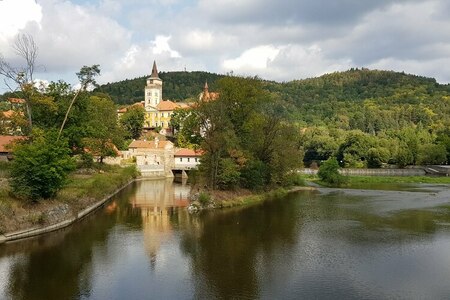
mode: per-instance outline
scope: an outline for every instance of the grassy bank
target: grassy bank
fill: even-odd
[[[370,183],[417,183],[446,184],[450,184],[450,177],[438,176],[440,177],[434,176],[388,176],[384,177],[380,176],[349,176],[349,184]]]
[[[97,202],[113,192],[137,176],[138,174],[134,166],[123,168],[116,166],[105,166],[92,170],[88,170],[87,174],[74,173],[70,175],[67,183],[54,199],[42,200],[36,203],[32,203],[16,199],[10,195],[9,188],[6,178],[0,178],[0,233],[5,233],[35,227],[39,227],[54,224],[76,214],[81,210]]]
[[[351,187],[354,185],[358,185],[367,183],[374,184],[419,184],[423,183],[430,184],[450,184],[450,177],[440,176],[346,176],[348,181],[343,187]],[[330,185],[320,180],[318,176],[314,175],[305,175],[304,178],[305,180],[315,182],[321,185],[326,186],[330,186]]]
[[[250,194],[234,197],[231,196],[230,198],[216,201],[216,208],[229,208],[239,206],[245,206],[252,205],[266,201],[270,199],[278,199],[283,197],[287,195],[289,191],[283,188],[278,188],[278,189],[267,192],[255,194]]]

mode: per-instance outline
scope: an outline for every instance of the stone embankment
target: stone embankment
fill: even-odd
[[[50,225],[43,227],[35,227],[10,233],[0,234],[0,244],[11,241],[28,238],[40,235],[58,230],[67,227],[72,224],[79,221],[88,215],[92,213],[102,206],[113,196],[121,190],[136,180],[134,179],[129,181],[125,184],[114,191],[97,202],[82,210],[78,212],[75,216],[71,216],[55,224]],[[48,217],[50,221],[53,220],[58,220],[65,216],[69,215],[70,209],[67,204],[62,204],[46,212],[46,217]]]

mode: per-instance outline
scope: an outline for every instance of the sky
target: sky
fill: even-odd
[[[160,71],[205,71],[224,74],[229,73],[246,76],[258,76],[264,79],[280,81],[291,81],[349,69],[353,67],[400,71],[436,78],[439,83],[450,83],[450,1],[444,0],[197,0],[0,0],[0,52],[4,59],[18,66],[21,62],[10,47],[19,33],[31,34],[39,48],[35,78],[50,81],[63,80],[75,86],[77,82],[76,73],[84,65],[99,64],[102,71],[98,83],[105,83],[149,75],[154,59]],[[8,90],[0,81],[0,94]]]

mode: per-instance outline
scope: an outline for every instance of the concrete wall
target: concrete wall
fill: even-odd
[[[427,174],[423,169],[417,168],[413,169],[340,169],[340,173],[344,175],[349,175],[370,176],[423,176]],[[299,171],[300,173],[305,174],[317,174],[318,170],[306,168]]]

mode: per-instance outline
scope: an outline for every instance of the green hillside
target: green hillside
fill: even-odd
[[[166,100],[166,99],[178,102],[183,101],[188,98],[196,98],[202,91],[202,90],[206,80],[210,88],[214,90],[217,80],[225,76],[206,72],[196,71],[198,72],[162,72],[158,74],[163,81],[163,99]],[[144,99],[144,90],[147,76],[132,79],[128,79],[118,82],[101,85],[96,91],[108,93],[116,104],[129,104],[145,100]]]
[[[324,75],[320,77],[283,83],[267,83],[266,88],[272,92],[278,94],[286,103],[291,105],[291,111],[295,120],[301,122],[306,126],[317,125],[325,125],[345,129],[359,129],[365,132],[374,133],[387,129],[397,129],[414,124],[420,124],[425,127],[432,126],[444,127],[449,125],[450,107],[450,86],[438,84],[435,79],[395,72],[361,69],[363,70],[354,69],[344,72],[338,72]]]

